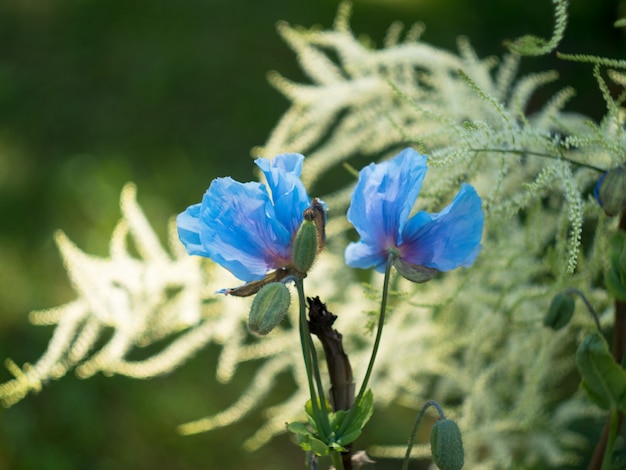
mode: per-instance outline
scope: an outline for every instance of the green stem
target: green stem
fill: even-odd
[[[330,455],[331,461],[335,470],[344,470],[344,467],[340,452],[335,451],[331,451]]]
[[[308,324],[307,322],[306,331],[306,337],[308,338],[312,363],[312,369],[317,387],[317,393],[321,404],[321,408],[324,416],[328,417],[329,410],[327,407],[327,402],[325,397],[323,385],[320,374],[319,369],[319,365],[315,348],[312,337],[309,331]],[[330,423],[328,429],[330,434]]]
[[[388,257],[384,276],[381,306],[378,322],[377,331],[368,366],[359,392],[348,414],[340,427],[338,434],[342,435],[347,425],[351,422],[353,415],[360,404],[367,387],[373,368],[382,335],[385,317],[391,269],[393,265],[393,261],[396,255],[391,252]]]
[[[428,407],[432,406],[436,408],[439,415],[439,419],[445,419],[445,416],[441,407],[436,401],[428,400],[422,407],[418,413],[411,432],[408,443],[407,448],[403,462],[402,470],[407,470],[409,464],[412,447],[419,427],[426,411]]]
[[[311,347],[311,341],[306,318],[305,297],[302,279],[296,279],[295,284],[296,284],[299,300],[299,325],[300,339],[305,365],[308,384],[310,393],[312,410],[314,419],[317,424],[321,439],[325,442],[330,434],[330,424],[328,418],[328,412],[324,413],[320,408],[320,402],[313,383],[313,365]],[[317,375],[319,378],[319,370],[317,370]]]
[[[605,449],[601,470],[611,470],[612,466],[612,456],[615,442],[619,425],[619,411],[612,409],[610,412],[610,425],[606,448]]]
[[[615,299],[614,312],[613,339],[612,350],[615,361],[622,364],[623,368],[626,364],[626,302]],[[603,466],[606,459],[607,443],[614,425],[613,420],[613,412],[605,424],[605,425],[602,433],[591,459],[588,470],[597,470],[601,468],[601,461]],[[626,231],[626,210],[623,210],[620,215],[618,230],[622,230]],[[623,416],[619,411],[614,414],[617,416],[617,428],[620,424]]]
[[[569,288],[564,292],[569,295],[574,294],[580,297],[584,303],[590,314],[594,320],[597,328],[599,332],[603,332],[600,323],[599,318],[595,310],[590,303],[584,294],[579,290],[575,288]]]

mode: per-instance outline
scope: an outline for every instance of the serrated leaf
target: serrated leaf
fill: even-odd
[[[619,409],[623,412],[626,411],[626,371],[617,364],[610,353],[607,343],[600,333],[594,332],[584,338],[576,353],[576,364],[583,380],[581,387],[587,392],[589,399],[604,409]]]

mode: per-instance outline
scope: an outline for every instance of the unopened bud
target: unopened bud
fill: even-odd
[[[460,470],[464,464],[464,453],[461,433],[459,427],[454,421],[445,418],[439,420],[433,425],[430,438],[431,444],[431,451],[434,462],[441,470]]]
[[[290,294],[288,289],[282,282],[273,282],[262,287],[256,295],[253,300],[249,314],[248,323],[248,327],[251,332],[260,335],[266,335],[278,325],[287,313],[290,303]]]
[[[304,277],[313,264],[317,253],[318,245],[318,239],[317,230],[314,222],[310,220],[305,219],[300,226],[294,240],[293,251],[293,265],[299,276]]]
[[[318,198],[314,198],[311,202],[310,207],[303,212],[303,219],[312,221],[315,224],[317,232],[317,249],[318,253],[322,250],[325,244],[325,235],[326,213],[326,206],[324,202]]]
[[[594,189],[594,196],[607,215],[612,216],[619,215],[626,207],[626,166],[620,166],[604,173],[598,181]]]
[[[571,296],[565,293],[559,293],[553,298],[548,311],[543,320],[544,326],[552,328],[554,330],[559,330],[568,324],[573,315],[575,307],[575,301]]]
[[[417,283],[422,283],[430,280],[438,273],[438,269],[411,264],[399,257],[394,259],[393,265],[401,276],[410,281]]]

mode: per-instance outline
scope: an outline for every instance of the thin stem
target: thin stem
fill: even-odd
[[[334,451],[332,451],[330,454],[331,461],[335,470],[344,470],[344,467],[340,452]]]
[[[611,409],[609,418],[610,424],[607,443],[604,454],[601,470],[611,470],[612,466],[612,457],[613,451],[618,429],[619,423],[619,411]]]
[[[328,414],[321,411],[320,406],[313,382],[311,345],[306,315],[304,289],[302,279],[296,279],[295,282],[297,289],[299,300],[299,325],[300,339],[305,365],[308,384],[309,388],[314,419],[318,426],[318,431],[325,442],[330,433],[330,425],[328,419]]]
[[[604,173],[606,170],[600,168],[590,164],[574,161],[563,157],[545,153],[532,151],[521,149],[509,149],[487,148],[481,148],[477,149],[470,149],[471,151],[478,152],[508,153],[518,154],[521,155],[525,154],[547,158],[557,160],[564,160],[575,165],[576,165],[592,169],[602,173]]]
[[[373,368],[379,347],[383,329],[386,311],[388,295],[391,267],[393,266],[394,254],[390,254],[388,257],[384,276],[381,306],[378,322],[377,331],[370,359],[363,381],[355,402],[358,404],[362,398],[366,390]]]
[[[614,315],[614,325],[613,330],[614,334],[613,339],[613,352],[615,360],[624,364],[626,360],[626,302],[617,299],[615,300]],[[619,230],[626,232],[626,209],[621,211],[618,229]]]
[[[593,318],[596,324],[598,331],[601,332],[601,327],[598,316],[595,310],[590,303],[584,294],[579,290],[575,288],[570,288],[565,291],[566,294],[576,294],[582,299],[586,306],[590,314]]]
[[[615,299],[614,316],[612,353],[615,361],[622,364],[623,367],[626,362],[626,302]],[[607,444],[614,426],[613,419],[613,412],[606,423],[600,438],[597,444],[587,470],[596,470],[600,469],[601,461],[603,466],[609,447]],[[626,231],[626,210],[621,211],[618,229]],[[616,412],[617,420],[617,428],[621,423],[623,416],[621,412]]]
[[[436,408],[439,415],[439,419],[445,419],[445,416],[441,407],[436,401],[428,400],[422,407],[418,413],[411,432],[407,446],[407,448],[403,462],[402,470],[407,470],[410,458],[412,447],[419,427],[426,411],[428,407],[432,406]]]
[[[325,416],[328,416],[329,411],[327,407],[327,403],[324,392],[323,385],[320,374],[319,369],[319,365],[315,348],[312,338],[308,329],[308,323],[307,328],[306,335],[308,339],[309,343],[310,350],[312,362],[312,368],[314,377],[317,387],[317,391],[318,395],[321,405],[322,411]],[[330,432],[330,425],[329,430]]]
[[[352,417],[360,403],[366,390],[373,368],[382,335],[385,317],[388,295],[391,268],[393,265],[393,261],[396,255],[390,252],[387,260],[383,283],[383,288],[380,312],[378,322],[377,331],[369,362],[361,387],[352,407],[339,429],[339,436],[345,431],[345,427],[350,423]]]

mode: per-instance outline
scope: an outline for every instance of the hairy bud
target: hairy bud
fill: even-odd
[[[464,453],[461,434],[460,430],[455,422],[449,419],[444,418],[439,420],[433,425],[430,438],[431,444],[431,451],[434,462],[441,470],[460,470],[464,464]]]
[[[248,327],[251,332],[258,335],[266,335],[278,325],[287,313],[290,303],[290,294],[288,289],[283,283],[277,282],[273,282],[262,287],[256,295],[253,300],[248,319]]]
[[[299,276],[304,277],[313,264],[318,250],[318,241],[317,230],[314,222],[310,220],[305,219],[300,226],[294,240],[293,249],[293,266]]]

